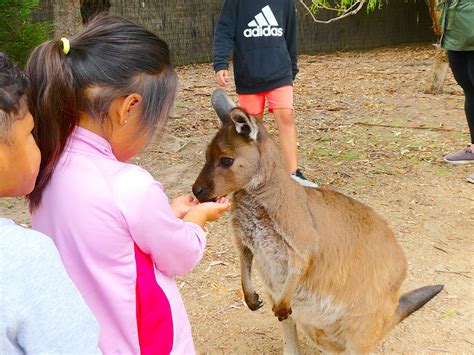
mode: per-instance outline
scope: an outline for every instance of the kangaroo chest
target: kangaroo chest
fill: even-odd
[[[233,223],[237,238],[253,252],[255,265],[267,289],[275,299],[280,296],[288,274],[288,247],[277,223],[273,221],[264,207],[249,196],[236,195],[234,199],[234,206]],[[293,318],[302,323],[316,325],[320,329],[324,329],[338,320],[344,312],[344,308],[337,304],[333,304],[331,295],[319,295],[313,290],[309,290],[300,285],[295,291],[292,302]]]
[[[278,226],[271,218],[264,207],[248,195],[240,195],[234,198],[235,208],[233,216],[233,224],[236,231],[236,235],[241,241],[246,246],[251,250],[254,256],[254,262],[267,287],[274,289],[278,286],[283,284],[286,278],[288,265],[288,257],[287,248]]]

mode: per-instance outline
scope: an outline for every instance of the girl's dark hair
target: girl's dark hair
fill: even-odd
[[[177,91],[177,76],[171,64],[169,50],[167,44],[157,36],[132,22],[119,17],[101,15],[94,19],[78,34],[70,39],[70,51],[65,55],[62,40],[53,40],[42,44],[33,51],[27,64],[27,71],[31,83],[28,97],[30,109],[35,121],[34,135],[42,154],[42,159],[35,189],[28,197],[32,211],[40,204],[43,191],[48,184],[68,139],[79,119],[80,113],[85,113],[102,124],[108,119],[108,109],[113,99],[138,92],[142,97],[142,107],[141,126],[151,137],[157,128],[161,130],[167,122]]]
[[[11,126],[21,115],[26,109],[26,93],[28,85],[28,80],[25,74],[12,62],[8,58],[5,53],[0,52],[0,142],[10,144],[12,143],[10,135]]]

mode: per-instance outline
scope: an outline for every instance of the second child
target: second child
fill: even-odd
[[[99,326],[66,272],[54,245],[48,237],[30,229],[19,226],[10,219],[0,217],[0,354],[98,354]],[[26,93],[28,89],[28,79],[22,71],[8,59],[4,53],[0,52],[0,198],[24,196],[33,190],[41,159],[40,152],[32,134],[34,122],[27,105]]]
[[[298,72],[297,59],[296,12],[294,0],[270,0],[264,1],[242,0],[225,0],[215,30],[213,49],[213,65],[218,86],[227,87],[229,78],[228,63],[228,56],[233,52],[234,78],[240,106],[253,116],[263,119],[265,103],[268,102],[268,111],[273,114],[277,124],[281,150],[283,154],[288,170],[294,180],[298,181],[302,186],[317,187],[316,183],[309,181],[298,167],[297,138],[293,102],[293,82]]]

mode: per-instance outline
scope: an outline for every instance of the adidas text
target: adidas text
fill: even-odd
[[[253,37],[265,37],[272,36],[279,37],[283,35],[283,29],[281,28],[266,26],[267,27],[262,27],[248,28],[243,32],[244,36],[248,38]]]

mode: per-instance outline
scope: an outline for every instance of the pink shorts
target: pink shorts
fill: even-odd
[[[239,105],[247,111],[251,115],[257,115],[264,112],[265,102],[265,98],[268,102],[268,110],[271,114],[274,109],[294,109],[293,104],[293,86],[289,85],[268,91],[256,94],[238,94]]]

